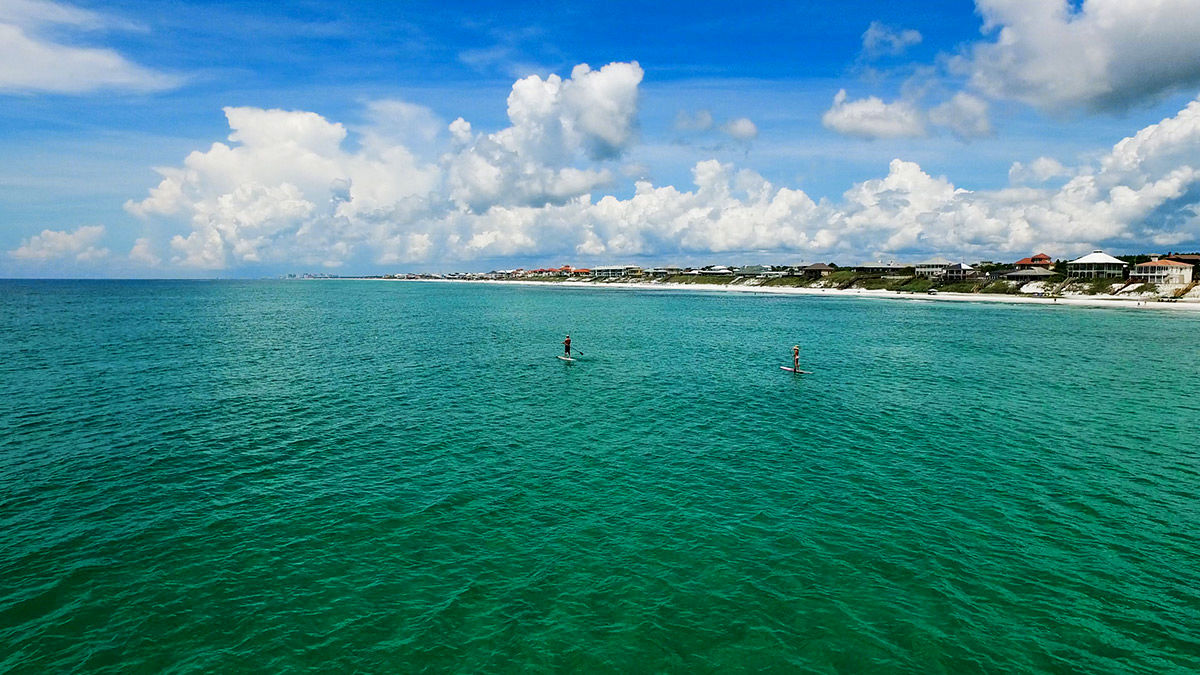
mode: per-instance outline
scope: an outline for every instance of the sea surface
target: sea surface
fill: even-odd
[[[1179,673],[1200,671],[1200,314],[1138,310],[474,284],[349,281],[0,281],[0,672],[653,672]],[[795,343],[811,376],[785,373]],[[568,332],[580,359],[568,364],[555,358]]]

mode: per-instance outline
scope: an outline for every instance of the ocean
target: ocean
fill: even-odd
[[[1200,669],[1200,314],[1138,310],[481,284],[355,281],[0,281],[0,672],[547,672],[1194,672]],[[795,343],[808,376],[785,373]],[[569,332],[578,362],[557,360]]]

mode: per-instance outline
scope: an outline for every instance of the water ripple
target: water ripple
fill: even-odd
[[[1200,326],[1193,316],[845,300],[370,283],[168,282],[4,282],[0,303],[0,649],[0,671],[268,670],[459,671],[633,671],[1186,672],[1200,669],[1199,499],[1194,399],[1183,395],[1200,366]],[[777,370],[797,341],[814,376],[795,377]],[[574,365],[550,358],[568,330],[585,356]]]

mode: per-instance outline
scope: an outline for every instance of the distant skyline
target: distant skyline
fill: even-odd
[[[190,2],[0,0],[0,277],[249,277],[308,271],[347,275],[556,265],[838,262],[930,257],[1013,260],[1041,251],[1065,259],[1099,247],[1113,254],[1200,249],[1200,19],[1194,0],[769,3],[566,3],[549,11],[544,3]]]

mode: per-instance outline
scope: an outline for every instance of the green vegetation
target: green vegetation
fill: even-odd
[[[691,284],[726,285],[733,281],[734,277],[729,275],[703,275],[682,274],[669,276],[665,280],[666,282],[684,284]]]
[[[878,277],[860,278],[855,285],[868,290],[877,290],[884,289],[891,290],[898,286],[897,280]]]
[[[921,293],[927,291],[934,286],[932,280],[927,277],[919,277],[915,276],[905,280],[901,281],[896,290],[906,292]]]
[[[858,276],[857,272],[851,269],[834,271],[824,278],[827,282],[834,284],[840,284],[849,282],[853,280]]]
[[[812,285],[817,280],[799,276],[781,276],[767,279],[760,285],[764,287],[807,287]]]
[[[1001,280],[990,282],[979,291],[983,293],[1000,294],[1019,294],[1019,290],[1021,285]]]
[[[1110,292],[1112,286],[1122,280],[1119,278],[1109,277],[1107,278],[1096,278],[1089,281],[1081,282],[1085,285],[1081,289],[1084,294],[1091,295],[1104,294]]]
[[[1143,283],[1134,290],[1134,292],[1139,293],[1147,293],[1154,294],[1158,292],[1158,288],[1156,284],[1152,283]]]
[[[967,281],[945,284],[938,287],[938,291],[961,293],[971,293],[975,292],[976,282]]]

